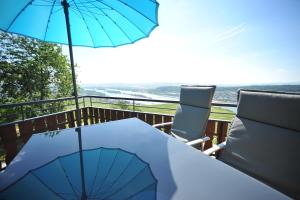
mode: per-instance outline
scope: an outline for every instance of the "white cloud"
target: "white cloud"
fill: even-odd
[[[216,36],[215,43],[220,42],[231,39],[239,35],[245,31],[246,29],[246,24],[244,23],[242,23],[236,26],[226,30]]]
[[[275,69],[275,72],[279,73],[283,73],[287,72],[287,70],[282,68],[279,68]]]
[[[92,49],[86,48],[74,48],[75,62],[79,64],[80,68],[78,72],[78,76],[81,83],[118,83],[122,82],[131,83],[171,82],[207,84],[246,84],[256,82],[270,82],[267,70],[253,63],[250,58],[247,59],[235,57],[231,57],[219,54],[206,53],[205,49],[194,51],[188,51],[187,49],[192,48],[189,41],[179,37],[173,36],[165,38],[163,36],[154,34],[151,40],[147,39],[135,44],[117,48]],[[76,54],[81,56],[76,60]]]

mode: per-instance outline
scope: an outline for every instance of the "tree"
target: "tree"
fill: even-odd
[[[13,103],[48,99],[51,98],[57,98],[72,95],[72,80],[71,71],[67,57],[63,55],[61,46],[43,42],[33,39],[2,32],[0,34],[0,104]]]

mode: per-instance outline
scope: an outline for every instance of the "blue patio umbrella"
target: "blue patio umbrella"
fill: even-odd
[[[158,3],[154,0],[0,0],[0,30],[7,32],[14,33],[34,38],[44,41],[69,45],[69,50],[73,81],[74,93],[77,112],[79,110],[74,65],[72,46],[103,47],[116,47],[122,45],[129,44],[148,36],[151,32],[158,24],[157,14],[158,8]],[[79,111],[76,118],[81,119]],[[80,126],[80,120],[78,122]]]
[[[69,45],[69,50],[72,74],[77,118],[77,124],[81,126],[81,116],[80,116],[76,83],[72,45],[76,46],[99,47],[116,47],[122,45],[129,44],[148,36],[151,32],[158,24],[157,14],[158,8],[158,3],[154,0],[0,0],[0,30],[30,37],[49,42],[64,44]],[[78,129],[80,172],[82,190],[81,199],[86,199],[88,194],[86,190],[84,163],[82,150],[81,133],[80,129]]]
[[[85,181],[86,179],[85,189],[87,194],[85,199],[139,199],[152,200],[156,199],[156,195],[157,181],[152,172],[148,164],[142,160],[135,154],[120,149],[98,148],[97,149],[83,150],[85,170]],[[79,162],[80,158],[79,151],[71,154],[60,157],[36,169],[30,171],[16,182],[1,192],[0,199],[52,199],[82,199],[82,183],[79,176],[80,170]]]

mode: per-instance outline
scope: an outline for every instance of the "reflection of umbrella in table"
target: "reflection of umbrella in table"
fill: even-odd
[[[84,160],[87,199],[156,199],[156,191],[157,181],[154,177],[148,164],[143,161],[136,155],[120,149],[98,148],[99,149],[83,150]],[[80,156],[78,152],[60,157],[36,169],[30,171],[15,183],[2,191],[1,198],[8,199],[81,199],[82,189],[80,177],[80,168],[79,164]]]
[[[25,197],[29,195],[39,195],[43,197],[31,198],[28,199],[47,199],[49,190],[40,191],[43,187],[38,186],[41,182],[31,179],[39,184],[32,184],[29,178],[27,184],[19,184],[27,175],[43,171],[45,176],[42,182],[46,185],[51,186],[58,186],[50,189],[58,193],[78,194],[79,199],[92,199],[90,195],[99,195],[97,187],[104,193],[116,191],[122,186],[123,191],[118,194],[126,197],[136,194],[131,199],[170,199],[176,190],[171,169],[170,170],[168,146],[169,137],[162,135],[160,131],[137,119],[133,119],[121,120],[77,128],[72,128],[60,130],[57,134],[51,135],[44,133],[34,134],[23,147],[14,159],[0,175],[0,199],[21,199],[14,195],[23,193]],[[69,184],[64,174],[68,175],[71,185],[74,186],[76,193],[71,189],[62,191],[61,188],[65,188]],[[68,156],[68,163],[62,167],[53,164],[59,164]],[[78,148],[78,133],[80,133],[82,140],[82,148]],[[122,197],[120,198],[112,196],[111,199],[126,199]],[[63,169],[73,174],[72,176],[65,173]],[[76,155],[76,158],[71,159],[70,155]],[[91,192],[91,188],[95,188],[95,192]],[[95,199],[110,199],[101,197]],[[94,177],[98,180],[93,183]],[[174,160],[180,160],[179,156]],[[49,196],[53,197],[52,192]],[[51,181],[56,183],[52,185]],[[63,199],[58,196],[57,199]],[[10,190],[15,192],[7,192]]]

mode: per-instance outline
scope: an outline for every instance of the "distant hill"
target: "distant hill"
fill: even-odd
[[[180,86],[166,86],[150,87],[130,86],[123,85],[121,86],[115,86],[117,87],[111,86],[107,87],[103,86],[85,86],[81,88],[80,93],[82,95],[116,96],[124,95],[126,92],[126,95],[130,94],[132,97],[139,98],[150,98],[151,95],[156,95],[156,98],[164,99],[166,97],[177,99],[179,98]],[[214,97],[214,101],[225,102],[237,102],[237,91],[240,89],[247,89],[266,90],[273,91],[296,92],[300,92],[300,85],[254,85],[250,86],[233,86],[227,87],[223,86],[217,87]]]
[[[216,101],[235,102],[237,101],[237,91],[240,89],[262,90],[274,91],[291,92],[299,92],[300,94],[300,85],[254,85],[252,86],[245,86],[225,87],[217,87],[215,95],[215,99]]]
[[[166,95],[164,94],[168,93],[168,95],[178,97],[180,90],[180,86],[163,86],[154,88],[148,90],[148,92],[151,92],[157,94]]]
[[[295,92],[300,92],[300,85],[254,85],[252,86],[236,86],[226,87],[222,86],[216,88],[216,93],[215,91],[214,99],[215,101],[230,102],[236,102],[237,100],[237,91],[241,89],[263,90],[274,91]],[[149,92],[161,95],[173,96],[174,97],[179,97],[180,87],[181,86],[163,86],[161,87],[154,88],[150,90],[149,91]]]

